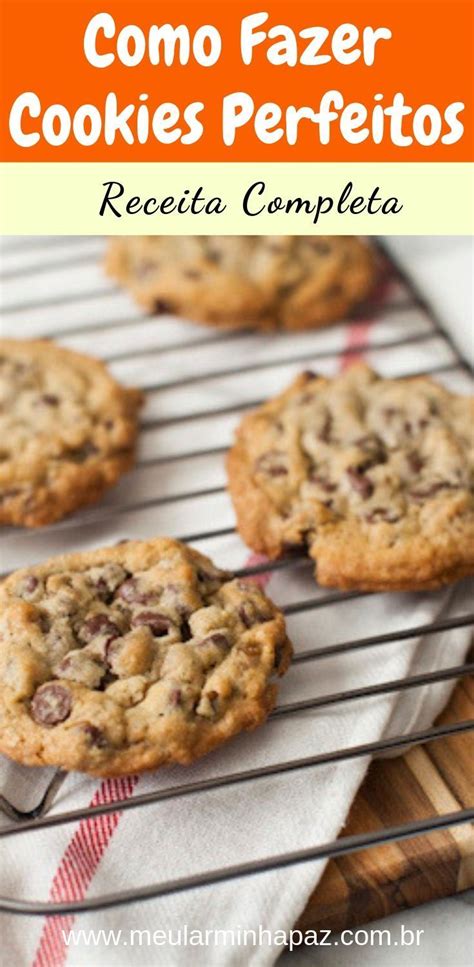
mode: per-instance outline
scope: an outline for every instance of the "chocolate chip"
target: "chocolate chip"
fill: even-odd
[[[288,474],[288,469],[284,464],[285,456],[283,452],[276,450],[270,450],[260,456],[255,463],[255,469],[257,472],[261,472],[270,477],[285,476]]]
[[[361,473],[373,466],[387,462],[387,455],[383,443],[377,435],[373,434],[368,434],[356,440],[356,444],[368,457],[357,464],[357,468]]]
[[[181,622],[180,631],[181,638],[183,642],[190,640],[193,636],[190,627],[189,622],[185,619]]]
[[[72,665],[72,659],[68,653],[62,660],[59,664],[54,664],[54,672],[60,677],[68,677],[66,673],[69,671]]]
[[[373,493],[374,487],[371,481],[356,467],[350,467],[345,471],[352,487],[364,500],[369,498]]]
[[[312,370],[308,369],[309,370],[305,370],[300,374],[302,378],[309,382],[310,381],[314,379],[319,378],[318,377],[317,373]]]
[[[310,475],[310,480],[315,483],[323,490],[328,493],[331,493],[337,490],[337,485],[333,483],[324,475],[314,470]]]
[[[297,398],[297,403],[300,407],[310,403],[314,402],[315,397],[313,393],[308,390],[299,395]]]
[[[407,459],[409,466],[413,473],[419,473],[422,469],[424,465],[424,461],[417,452],[412,452],[407,455]]]
[[[359,473],[363,474],[368,470],[380,464],[383,464],[387,462],[387,456],[385,451],[377,451],[379,452],[374,452],[371,456],[367,456],[367,458],[357,463],[356,468]]]
[[[381,442],[377,436],[372,434],[366,434],[355,441],[356,445],[362,449],[366,452],[371,451],[380,447]]]
[[[45,725],[55,725],[67,719],[71,712],[72,706],[72,696],[68,689],[61,685],[53,683],[40,686],[33,697],[31,704],[31,713],[33,718],[38,724]]]
[[[401,518],[396,512],[388,508],[376,507],[370,513],[365,516],[365,520],[370,523],[373,523],[383,521],[390,523],[395,523]]]
[[[37,619],[40,629],[44,634],[48,633],[51,629],[51,621],[50,617],[43,612],[39,614]]]
[[[108,741],[103,731],[91,723],[87,723],[80,727],[88,739],[90,745],[97,748],[104,748],[108,746]]]
[[[254,612],[253,607],[243,602],[238,609],[238,614],[241,620],[245,627],[249,628],[255,623],[253,619],[254,617]]]
[[[225,634],[219,633],[214,633],[199,641],[197,644],[198,647],[213,646],[227,650],[231,647],[228,639]]]
[[[319,254],[324,256],[330,253],[331,247],[328,243],[317,238],[309,238],[307,241],[310,246]]]
[[[174,309],[173,305],[169,302],[164,300],[156,300],[153,307],[154,314],[158,315],[163,314],[173,313]]]
[[[20,586],[17,593],[22,597],[32,595],[37,588],[39,583],[37,578],[31,574],[25,576],[21,582]]]
[[[144,604],[149,602],[152,596],[148,593],[140,590],[138,584],[137,579],[133,578],[130,578],[123,582],[120,586],[117,593],[121,599],[128,603],[140,603]]]
[[[419,488],[415,490],[410,490],[409,494],[413,499],[422,501],[435,495],[442,489],[452,489],[454,486],[446,481],[439,481],[427,486]]]
[[[95,586],[98,598],[106,604],[110,604],[113,599],[114,595],[113,591],[110,590],[106,582],[102,577],[97,582]]]
[[[405,432],[409,437],[420,431],[426,429],[430,422],[428,418],[421,418],[419,419],[405,420],[403,426]]]
[[[213,262],[211,263],[218,264],[221,260],[222,256],[220,251],[213,249],[209,249],[207,253],[207,257],[208,261]]]
[[[186,588],[179,584],[170,583],[164,586],[163,592],[166,596],[171,598],[172,603],[180,617],[186,620],[189,618],[195,609],[190,604],[184,600],[182,600],[182,596],[186,593]]]
[[[287,475],[288,472],[286,468],[282,466],[273,466],[263,471],[271,477],[283,476]]]
[[[13,498],[19,496],[22,492],[20,488],[10,488],[2,491],[0,495],[0,503]]]
[[[148,627],[156,638],[166,635],[172,627],[172,623],[169,618],[159,612],[149,611],[143,611],[133,616],[131,622],[132,627]]]
[[[268,612],[264,613],[252,602],[243,602],[238,609],[238,614],[242,622],[246,628],[250,628],[256,624],[265,622],[269,620],[271,616]]]
[[[114,639],[120,636],[121,632],[117,625],[104,613],[97,613],[86,620],[82,626],[79,633],[82,640],[89,642],[95,637],[101,635],[105,635],[109,642]]]
[[[135,272],[138,278],[142,280],[148,277],[153,274],[157,273],[159,267],[157,263],[154,262],[149,259],[142,259],[135,267]]]
[[[324,420],[322,427],[320,431],[317,435],[317,437],[321,442],[328,443],[330,442],[333,422],[333,419],[330,413],[327,413]]]
[[[182,698],[182,694],[181,689],[177,688],[171,691],[169,698],[169,702],[172,707],[178,707],[181,703]]]
[[[106,641],[103,656],[103,660],[109,672],[106,672],[104,668],[104,673],[107,674],[113,669],[114,660],[120,653],[125,643],[116,638],[112,638]]]
[[[85,463],[89,457],[99,452],[97,447],[92,442],[88,441],[83,446],[70,451],[67,455],[69,460],[75,463]]]
[[[59,405],[59,397],[53,394],[46,393],[40,397],[40,401],[44,404],[48,406],[55,407]]]

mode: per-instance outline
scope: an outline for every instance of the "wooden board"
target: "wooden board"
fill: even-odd
[[[331,860],[297,924],[300,929],[329,929],[340,931],[434,899],[450,895],[474,886],[474,825],[467,824],[399,843],[390,844]],[[356,834],[470,807],[474,804],[474,733],[466,733],[414,747],[399,758],[374,761],[354,801],[342,835]],[[457,685],[449,704],[437,722],[446,723],[472,718],[474,713],[474,679],[467,679]]]

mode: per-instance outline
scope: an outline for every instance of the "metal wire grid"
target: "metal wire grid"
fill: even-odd
[[[21,810],[0,795],[0,810],[12,821],[0,830],[0,839],[73,823],[96,816],[145,807],[168,799],[197,795],[201,793],[329,764],[406,748],[411,745],[474,731],[474,721],[467,720],[321,754],[242,771],[145,793],[127,800],[101,804],[91,808],[49,813],[66,774],[59,771],[55,773],[39,803],[32,810]],[[337,856],[474,821],[474,807],[451,813],[355,836],[346,836],[313,848],[290,852],[199,874],[74,902],[49,903],[0,898],[0,910],[16,914],[45,915],[92,911],[180,892],[312,860]],[[271,717],[290,716],[303,710],[316,709],[466,677],[474,671],[474,660],[462,664],[421,675],[374,684],[277,706]],[[309,649],[294,656],[293,664],[317,661],[326,657],[372,647],[384,647],[393,642],[473,626],[474,613],[387,633],[349,640],[324,648]],[[3,279],[27,277],[30,272],[46,272],[80,262],[86,266],[97,259],[97,250],[56,256],[54,239],[31,240],[9,241],[8,253],[18,253],[17,266],[3,273]],[[164,504],[222,494],[225,488],[219,485],[117,506],[103,506],[43,529],[42,534],[82,527],[87,523]],[[387,350],[432,338],[434,333],[450,347],[453,361],[422,371],[432,373],[469,371],[469,367],[405,278],[403,284],[408,295],[406,306],[418,306],[429,316],[431,325],[426,332],[383,342],[377,349]],[[14,303],[6,311],[15,314],[40,308],[98,299],[107,291],[101,288]],[[144,420],[144,427],[151,428],[241,412],[260,403],[261,399],[251,399],[227,406],[159,419]],[[282,609],[288,616],[367,595],[357,592],[333,592],[289,604]],[[301,555],[235,570],[237,576],[250,576],[293,567],[308,567],[311,563]],[[148,467],[165,462],[224,453],[227,446],[216,447],[142,459],[138,466]],[[234,365],[209,372],[201,372],[165,384],[166,388],[233,375],[240,371]],[[308,361],[306,353],[246,365],[246,372]],[[201,542],[235,533],[233,526],[178,536],[185,542]],[[201,335],[197,329],[190,345],[203,346],[236,338],[236,334],[220,333]],[[90,324],[42,333],[57,338],[79,336],[91,332]],[[101,329],[144,324],[143,315],[111,319]],[[360,342],[349,349],[355,355],[375,347]],[[158,349],[160,353],[180,350],[182,343],[171,343]],[[337,349],[312,354],[312,359],[338,355]],[[162,383],[154,383],[146,387],[147,392],[161,392]],[[108,362],[124,358],[121,352],[107,356]],[[386,304],[381,310],[387,318],[394,307]]]

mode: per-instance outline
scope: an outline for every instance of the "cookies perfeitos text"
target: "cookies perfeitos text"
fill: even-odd
[[[390,143],[396,147],[454,145],[465,135],[461,116],[467,107],[458,90],[454,100],[435,103],[435,98],[423,102],[416,95],[391,87],[391,76],[385,93],[384,53],[394,45],[402,57],[404,34],[384,24],[357,23],[295,25],[275,22],[267,12],[255,11],[240,19],[233,14],[228,24],[146,23],[119,23],[109,11],[100,11],[81,23],[81,38],[75,30],[69,41],[84,67],[111,79],[109,90],[102,82],[95,85],[94,101],[68,103],[31,89],[18,92],[9,107],[9,132],[14,143],[25,150],[42,143],[57,148],[70,142],[87,149],[97,144],[111,145],[179,144],[185,146],[196,144],[209,132],[209,140],[217,138],[222,146],[231,147],[248,131],[255,142],[269,146],[281,142],[293,147],[310,135],[315,144],[327,145],[337,138],[350,145]],[[276,90],[266,74],[266,85],[259,82],[262,65],[272,71],[332,71],[325,80],[328,89],[316,88],[308,78],[309,102],[287,103],[284,88],[278,86],[275,101],[267,98]],[[346,76],[351,69],[373,71],[373,82],[357,100],[350,87],[344,91]],[[230,90],[219,69],[223,64],[240,67],[235,90]],[[179,86],[185,72],[197,67],[204,72],[202,92],[199,84]],[[160,84],[151,90],[149,68],[155,69]],[[208,87],[206,75],[218,70],[215,86]],[[183,104],[190,88],[196,92],[196,99]],[[166,86],[169,77],[176,83]]]

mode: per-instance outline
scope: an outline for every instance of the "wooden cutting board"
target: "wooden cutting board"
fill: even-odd
[[[468,824],[398,843],[390,844],[331,860],[297,924],[300,929],[331,929],[338,932],[425,902],[450,895],[474,886],[474,826]],[[399,758],[377,761],[372,764],[353,804],[342,835],[361,833],[470,807],[474,804],[474,733],[466,733],[415,747]],[[458,684],[447,707],[438,720],[439,724],[471,719],[474,714],[474,679],[466,679]]]

